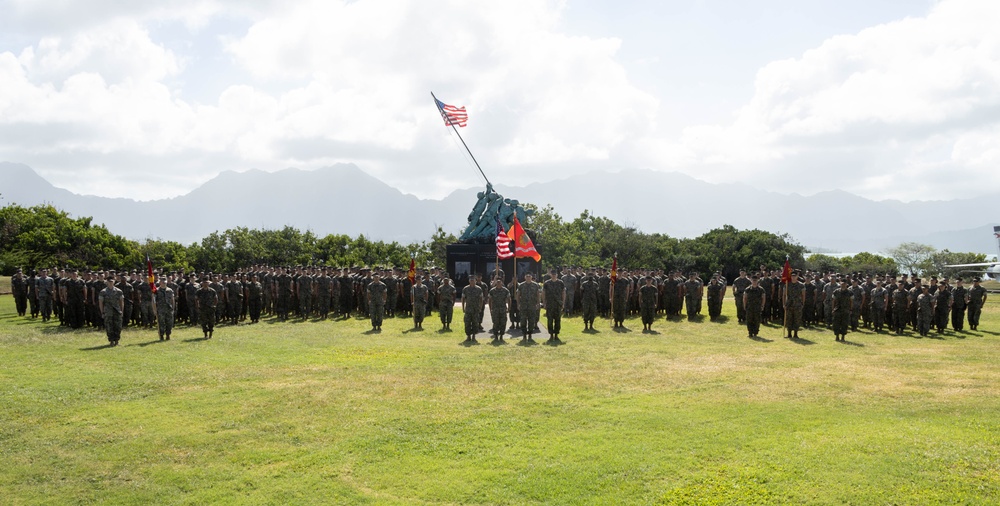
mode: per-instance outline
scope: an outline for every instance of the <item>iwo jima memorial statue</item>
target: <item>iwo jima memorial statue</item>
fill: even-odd
[[[523,208],[517,200],[505,198],[494,190],[492,185],[456,128],[466,126],[468,117],[465,108],[447,105],[431,94],[446,126],[450,126],[465,148],[486,183],[485,191],[477,193],[478,199],[468,217],[468,224],[459,238],[459,242],[446,246],[446,268],[460,288],[467,285],[470,275],[481,274],[485,280],[492,279],[496,274],[498,264],[504,277],[504,285],[515,279],[522,280],[525,273],[531,272],[536,279],[540,279],[540,249],[532,232],[521,227],[533,212]]]

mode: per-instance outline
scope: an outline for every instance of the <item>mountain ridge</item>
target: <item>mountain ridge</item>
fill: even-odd
[[[806,247],[846,252],[881,251],[905,241],[926,242],[940,249],[995,253],[989,210],[1000,194],[948,201],[875,201],[840,190],[829,190],[810,195],[782,194],[740,183],[710,183],[679,172],[660,172],[647,169],[624,169],[616,172],[594,171],[581,175],[518,186],[499,184],[494,186],[503,196],[543,207],[550,204],[564,220],[572,220],[584,211],[635,227],[647,233],[664,233],[674,237],[694,237],[726,224],[787,234]],[[323,235],[337,233],[405,243],[426,240],[440,227],[458,236],[481,188],[456,189],[441,200],[422,199],[388,185],[351,162],[310,170],[291,168],[273,172],[258,170],[224,171],[184,195],[149,201],[81,195],[57,187],[26,165],[0,161],[0,193],[7,202],[23,205],[51,204],[75,216],[90,216],[113,232],[132,239],[159,238],[189,244],[215,231],[241,226],[252,228],[281,228],[288,225]]]

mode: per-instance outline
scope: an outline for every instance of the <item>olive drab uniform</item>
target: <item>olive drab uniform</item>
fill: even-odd
[[[684,284],[685,294],[685,301],[687,316],[688,320],[693,320],[698,313],[699,315],[701,308],[701,290],[703,286],[702,281],[696,278],[688,279]],[[766,287],[764,291],[768,291]]]
[[[971,330],[978,330],[981,312],[986,300],[987,293],[985,288],[980,285],[975,285],[969,290],[968,311],[968,319]]]
[[[785,288],[785,298],[783,303],[784,311],[785,326],[789,332],[796,332],[803,326],[803,317],[805,284],[800,281],[788,283]]]
[[[154,295],[155,307],[157,315],[158,329],[160,340],[169,339],[174,323],[174,312],[176,303],[174,290],[168,287],[157,288],[157,290]]]
[[[580,283],[581,293],[580,301],[585,327],[592,329],[598,310],[598,296],[599,284],[596,276],[588,274],[584,276]]]
[[[217,292],[209,286],[204,286],[196,291],[197,312],[199,316],[199,321],[206,338],[210,338],[213,332],[216,321],[216,311],[219,301]]]
[[[418,283],[414,283],[411,289],[411,294],[413,310],[413,319],[415,327],[421,327],[427,312],[430,291],[427,285],[422,282]]]
[[[759,286],[749,286],[744,291],[744,296],[745,320],[748,332],[748,336],[754,337],[758,336],[762,320],[764,301],[765,303],[765,290]]]
[[[893,329],[898,335],[903,333],[909,320],[909,293],[903,288],[897,288],[893,293],[892,305],[893,307],[893,318],[892,323]]]
[[[952,326],[956,331],[960,331],[964,330],[965,314],[967,304],[968,290],[963,286],[956,286],[952,291],[952,301],[951,320]]]
[[[735,279],[732,284],[738,321],[740,323],[744,323],[746,319],[746,312],[743,303],[743,295],[746,289],[751,286],[751,280],[744,275]]]
[[[453,314],[457,291],[455,285],[451,283],[441,285],[438,289],[438,298],[439,314],[443,327],[448,329],[453,318]]]
[[[726,286],[714,277],[707,286],[707,300],[709,316],[711,320],[715,320],[721,315],[723,291]]]
[[[869,297],[870,302],[869,307],[870,314],[869,318],[873,327],[876,332],[881,332],[885,322],[885,314],[888,296],[888,292],[886,288],[877,285],[871,291]]]
[[[484,296],[482,289],[477,285],[471,284],[463,288],[462,293],[462,297],[464,309],[464,326],[467,339],[474,339],[475,334],[479,332],[480,312],[483,306]]]
[[[658,288],[653,284],[644,284],[639,288],[640,314],[642,322],[647,327],[651,326],[654,320],[656,308],[658,303]]]
[[[98,294],[103,305],[103,318],[106,334],[109,341],[112,345],[117,345],[121,336],[123,312],[122,308],[124,300],[123,293],[119,288],[107,287]]]
[[[853,300],[853,295],[849,287],[842,283],[841,287],[837,288],[832,291],[832,328],[838,340],[842,340],[848,331],[850,325]]]
[[[257,323],[259,320],[261,315],[263,303],[263,296],[264,292],[262,284],[260,282],[251,280],[247,282],[246,288],[247,290],[247,303],[249,316],[252,323]]]
[[[381,330],[384,316],[385,306],[387,298],[387,286],[379,280],[373,280],[368,284],[366,289],[369,308],[369,315],[373,329]]]
[[[28,293],[27,280],[20,271],[12,277],[11,282],[12,295],[14,296],[16,311],[19,316],[25,316],[27,312]]]
[[[519,310],[523,325],[523,329],[526,336],[530,338],[537,325],[540,313],[540,301],[541,289],[540,285],[533,280],[525,280],[518,285],[517,294]]]
[[[934,311],[934,295],[927,293],[921,293],[917,298],[917,330],[921,336],[927,336],[933,323]]]
[[[560,279],[556,278],[546,280],[542,287],[546,312],[547,323],[546,327],[551,337],[558,337],[561,327],[561,320],[566,291],[565,283]]]
[[[488,296],[492,322],[493,326],[491,330],[491,335],[496,339],[501,339],[506,330],[508,305],[510,300],[510,292],[506,287],[502,286],[494,286],[489,292]]]

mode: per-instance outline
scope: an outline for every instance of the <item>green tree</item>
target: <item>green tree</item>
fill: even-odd
[[[934,275],[938,274],[949,277],[959,276],[961,272],[970,270],[967,268],[944,267],[947,265],[954,265],[984,263],[986,260],[986,254],[953,252],[947,249],[934,252],[919,265],[922,272]]]
[[[890,248],[887,252],[891,258],[895,261],[901,273],[921,274],[923,272],[921,266],[926,266],[925,262],[934,254],[935,250],[932,246],[913,242],[905,242],[894,248]]]

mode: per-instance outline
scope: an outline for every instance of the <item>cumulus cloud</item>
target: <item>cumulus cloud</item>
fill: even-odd
[[[924,17],[906,19],[866,29],[856,34],[836,36],[795,59],[772,62],[757,73],[753,100],[738,111],[731,125],[694,126],[686,129],[680,142],[671,148],[676,158],[708,167],[707,176],[716,180],[762,178],[779,189],[805,192],[841,188],[873,197],[950,198],[964,195],[987,182],[997,153],[1000,100],[1000,40],[995,31],[1000,24],[1000,3],[958,0],[939,3]],[[813,174],[814,185],[811,189],[801,174]],[[942,172],[962,177],[934,177]]]

